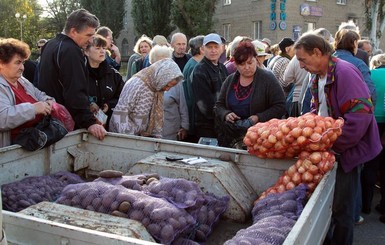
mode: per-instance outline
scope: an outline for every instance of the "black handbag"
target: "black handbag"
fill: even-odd
[[[35,151],[47,146],[51,145],[55,143],[64,137],[68,132],[63,123],[59,120],[50,116],[46,116],[34,127],[26,128],[21,130],[19,134],[17,135],[13,141],[13,144],[19,144],[25,149],[29,151]]]

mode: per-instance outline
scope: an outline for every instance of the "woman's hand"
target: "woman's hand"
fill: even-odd
[[[37,102],[33,104],[35,108],[35,114],[38,115],[38,114],[47,115],[51,114],[52,106],[52,105],[47,102],[46,102],[41,101]]]
[[[242,119],[233,112],[230,113],[225,116],[225,121],[232,123],[233,123],[237,120]]]
[[[90,111],[94,114],[98,112],[99,108],[99,107],[96,103],[92,102],[90,105]]]

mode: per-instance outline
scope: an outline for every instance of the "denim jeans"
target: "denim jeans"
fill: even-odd
[[[328,233],[325,239],[324,244],[339,245],[351,245],[353,242],[354,220],[356,204],[357,193],[359,186],[359,172],[357,167],[347,173],[344,172],[340,164],[338,164],[335,187],[334,197],[332,211],[332,218]]]

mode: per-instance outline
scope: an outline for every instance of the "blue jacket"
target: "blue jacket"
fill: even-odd
[[[375,85],[371,78],[371,74],[369,68],[365,63],[365,62],[358,58],[354,56],[353,55],[350,51],[341,49],[337,49],[333,55],[352,64],[358,68],[362,75],[364,80],[367,85],[369,89],[372,100],[374,107],[376,104],[376,98],[377,98]]]

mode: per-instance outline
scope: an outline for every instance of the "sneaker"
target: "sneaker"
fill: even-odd
[[[355,222],[355,225],[359,225],[363,223],[364,222],[364,218],[361,216],[360,215],[358,221]]]

